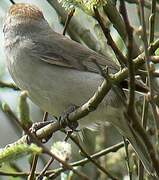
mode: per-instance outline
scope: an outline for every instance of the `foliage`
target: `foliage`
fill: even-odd
[[[92,15],[93,14],[94,14],[93,8],[95,7],[96,8],[100,8],[104,6],[107,2],[108,1],[102,0],[59,0],[59,1],[66,10],[74,8],[72,7],[77,7],[81,9],[85,12]]]

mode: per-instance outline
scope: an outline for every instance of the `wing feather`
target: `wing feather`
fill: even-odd
[[[99,73],[99,68],[97,64],[102,68],[108,66],[113,73],[117,71],[119,68],[115,62],[109,57],[108,56],[106,57],[99,54],[85,47],[78,43],[73,41],[62,35],[55,32],[54,31],[51,35],[47,35],[41,39],[39,38],[40,39],[33,38],[31,47],[30,48],[33,57],[38,55],[40,60],[44,61],[53,65],[63,66],[63,67],[76,69],[82,71],[87,71]]]

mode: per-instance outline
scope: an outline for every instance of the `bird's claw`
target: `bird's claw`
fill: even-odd
[[[52,119],[51,121],[39,122],[34,123],[30,129],[29,129],[31,133],[33,133],[36,137],[36,132],[40,129],[44,127],[49,124],[54,122]],[[49,142],[47,141],[52,137],[52,133],[48,135],[48,136],[39,140],[43,143]],[[28,142],[31,142],[30,138],[29,137]]]
[[[79,106],[74,105],[70,105],[68,109],[63,113],[62,114],[59,118],[60,123],[63,128],[69,127],[72,131],[78,131],[76,130],[78,126],[78,122],[76,121],[77,122],[73,122],[69,121],[69,114],[76,110],[78,107]]]

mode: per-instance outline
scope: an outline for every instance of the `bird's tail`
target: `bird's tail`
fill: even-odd
[[[145,168],[148,172],[149,174],[154,175],[155,173],[155,171],[153,167],[152,162],[150,155],[149,147],[145,144],[145,142],[139,133],[133,128],[131,126],[127,120],[127,123],[126,123],[128,127],[127,128],[125,126],[124,131],[121,125],[121,128],[118,130],[122,131],[121,133],[128,139],[132,146],[142,163]],[[125,129],[125,127],[126,128],[126,132]],[[143,130],[144,132],[144,129]]]
[[[125,99],[124,94],[121,90],[119,92],[119,88],[113,88],[114,93],[115,91],[116,97],[116,102],[120,102],[120,108],[124,109],[119,112],[118,113],[118,118],[117,122],[116,119],[113,124],[114,124],[121,133],[122,135],[128,139],[136,153],[147,171],[152,175],[155,174],[155,171],[153,166],[151,157],[150,156],[150,152],[149,148],[145,142],[141,135],[141,133],[137,132],[131,125],[130,120],[131,122],[131,117],[127,116],[124,112],[126,112],[127,107]],[[146,130],[144,129],[143,129],[138,121],[138,119],[136,116],[136,122],[143,132]],[[145,131],[145,136],[147,135]]]

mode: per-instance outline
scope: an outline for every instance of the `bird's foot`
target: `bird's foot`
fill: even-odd
[[[29,129],[31,133],[33,133],[36,137],[36,132],[40,129],[48,125],[49,124],[54,122],[54,120],[49,120],[51,121],[38,122],[34,123],[30,129]],[[47,141],[52,137],[52,133],[48,135],[48,136],[39,140],[43,143],[49,142]]]
[[[78,107],[79,106],[74,105],[70,105],[68,109],[64,112],[62,114],[59,118],[60,123],[63,128],[69,127],[72,131],[77,131],[78,124],[77,120],[76,122],[73,122],[69,121],[69,114],[75,111]]]

